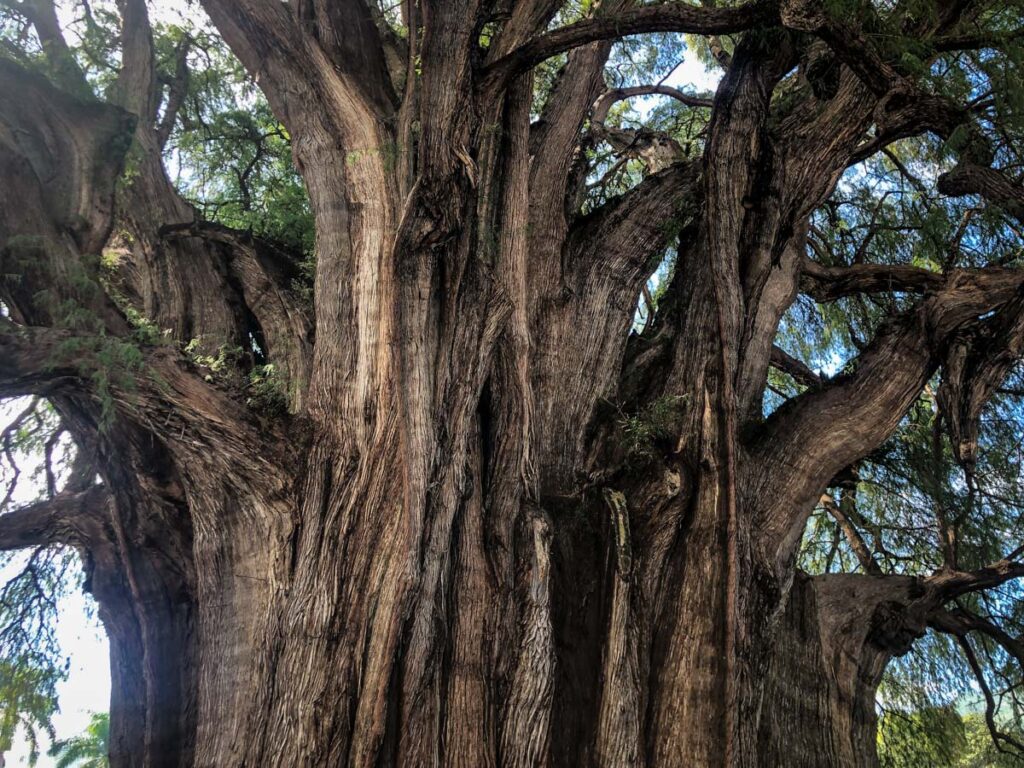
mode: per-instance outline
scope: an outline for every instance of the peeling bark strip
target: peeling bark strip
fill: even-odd
[[[959,463],[973,472],[981,411],[1024,352],[1024,273],[1017,269],[826,263],[808,244],[811,214],[828,199],[845,170],[905,136],[967,134],[957,165],[937,183],[943,195],[976,195],[1020,220],[1022,188],[993,164],[997,155],[971,110],[925,91],[873,38],[813,0],[748,2],[732,8],[611,0],[576,22],[554,27],[558,0],[407,0],[402,38],[363,0],[202,0],[210,17],[284,124],[316,218],[315,306],[305,308],[289,289],[296,258],[276,245],[202,220],[173,187],[161,159],[189,78],[186,42],[163,102],[144,0],[122,0],[121,69],[110,104],[95,100],[46,0],[17,4],[40,39],[54,82],[0,58],[0,267],[14,279],[0,281],[0,396],[45,395],[90,462],[84,481],[0,518],[0,549],[67,543],[83,551],[113,653],[112,766],[350,766],[854,767],[876,765],[874,694],[886,664],[926,630],[984,634],[1022,660],[1021,643],[989,621],[948,602],[1024,575],[1020,550],[976,570],[962,570],[951,531],[941,572],[915,577],[887,574],[856,527],[854,491],[827,489],[890,436],[937,371],[943,372],[937,399]],[[909,294],[908,310],[888,319],[843,374],[827,378],[776,345],[781,320],[800,292],[822,303],[876,292]],[[709,99],[659,85],[607,90],[603,72],[615,39],[653,31],[708,35],[725,77]],[[196,337],[260,346],[289,381],[287,414],[259,415],[197,369],[178,348]],[[605,126],[615,101],[655,93],[711,116],[699,156]],[[867,575],[806,576],[793,565],[807,519],[820,502],[834,516]],[[121,308],[100,287],[95,261],[117,223],[131,238],[117,281],[132,307],[179,343],[140,347]],[[602,144],[644,162],[642,181],[583,215],[588,151]],[[978,44],[961,29],[978,21],[971,2],[945,4],[901,22],[906,32],[945,51]],[[669,247],[677,250],[677,266],[642,332],[631,331],[638,300]],[[764,417],[769,366],[788,374],[804,391]],[[565,60],[533,122],[533,67],[564,52]],[[100,376],[100,360],[131,349],[132,376]],[[96,322],[66,323],[54,308],[73,301]],[[136,172],[115,190],[128,151]]]

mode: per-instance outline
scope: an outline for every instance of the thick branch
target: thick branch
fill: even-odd
[[[976,457],[979,420],[984,406],[1003,382],[1024,353],[1024,294],[1020,294],[993,317],[987,318],[969,333],[960,335],[950,346],[945,357],[943,378],[938,393],[938,402],[948,425],[955,457],[968,472],[972,472]]]
[[[598,95],[604,87],[603,72],[611,47],[610,43],[599,43],[571,52],[546,102],[539,118],[530,128],[530,146],[532,157],[530,168],[530,251],[550,275],[543,281],[555,286],[559,278],[552,273],[558,262],[556,254],[566,234],[567,218],[576,214],[578,197],[581,192],[588,170],[585,154],[580,151],[580,142],[583,125]]]
[[[599,124],[603,124],[611,107],[616,103],[622,100],[639,96],[656,95],[668,96],[687,106],[709,108],[713,106],[713,100],[688,94],[670,86],[653,84],[632,87],[612,89],[604,93],[595,104],[592,115],[592,122]]]
[[[78,544],[88,546],[92,532],[109,501],[109,495],[104,487],[98,485],[83,491],[58,494],[49,499],[28,504],[10,512],[0,515],[0,551],[58,544]]]
[[[168,85],[166,101],[164,107],[164,113],[157,127],[157,139],[161,149],[165,146],[172,132],[180,109],[187,91],[189,75],[188,60],[188,55],[191,48],[191,37],[185,36],[176,48],[176,63],[175,72],[172,80]]]
[[[313,0],[294,4],[301,26],[312,30],[317,43],[328,55],[332,62],[361,93],[368,103],[376,103],[377,109],[383,114],[389,113],[396,105],[397,101],[387,67],[382,38],[368,4],[362,0],[347,0],[343,2],[328,0]]]
[[[133,122],[131,116],[114,107],[78,98],[56,88],[45,78],[6,59],[0,59],[0,168],[3,172],[4,186],[0,191],[0,252],[12,246],[6,238],[42,236],[48,231],[48,223],[71,234],[82,252],[97,253],[104,246],[112,221],[114,187]]]
[[[1024,187],[1011,181],[999,170],[968,162],[958,164],[953,170],[940,176],[938,180],[938,188],[943,194],[956,197],[974,194],[979,195],[988,201],[999,205],[1019,222],[1024,224]]]
[[[709,35],[734,33],[760,26],[768,26],[778,22],[778,10],[774,2],[754,2],[735,8],[709,8],[673,2],[628,9],[614,14],[587,19],[546,33],[531,40],[488,67],[483,81],[485,90],[504,87],[514,75],[532,67],[550,57],[591,42],[621,38],[629,35],[656,32],[677,32]]]
[[[226,42],[265,93],[274,111],[294,136],[299,134],[306,111],[322,100],[314,95],[314,81],[319,81],[325,59],[316,46],[311,46],[285,4],[276,0],[203,0],[203,6]]]
[[[990,49],[998,49],[1008,44],[1012,44],[1024,37],[1024,28],[1004,33],[987,31],[958,34],[952,34],[934,38],[929,42],[929,47],[936,52],[945,52]]]
[[[288,251],[284,246],[256,236],[248,232],[234,229],[211,221],[195,221],[164,225],[159,228],[159,234],[166,239],[176,239],[186,237],[196,237],[212,242],[222,243],[236,249],[248,249],[259,248],[264,257],[273,262],[276,268],[282,272],[284,281],[298,276],[297,263],[302,259],[300,254]],[[283,289],[288,286],[287,282],[282,282],[279,287]]]
[[[35,30],[55,81],[62,88],[81,97],[92,97],[92,91],[83,72],[79,66],[62,33],[53,0],[0,0],[0,5],[8,7],[25,17],[32,25]]]
[[[854,504],[852,490],[843,488],[841,492],[842,496],[841,504],[837,504],[830,494],[823,494],[821,498],[822,505],[836,521],[861,565],[867,573],[874,575],[882,575],[882,572],[866,543],[847,513],[850,509],[844,509],[845,506]]]
[[[1005,630],[992,622],[960,607],[949,610],[937,610],[929,617],[929,625],[939,631],[961,637],[972,631],[988,636],[1003,648],[1024,668],[1024,640],[1012,636]]]
[[[894,265],[858,264],[850,266],[834,267],[826,266],[806,257],[802,263],[800,290],[820,303],[829,302],[849,295],[867,293],[889,293],[896,292],[919,293],[940,289],[945,283],[947,278],[939,273],[908,265]]]
[[[834,13],[818,0],[788,0],[782,3],[780,14],[783,25],[791,29],[814,34],[826,42],[836,54],[877,96],[881,97],[893,88],[902,83],[902,77],[889,63],[882,59],[869,43],[860,29],[835,17]]]
[[[816,372],[799,359],[794,357],[778,346],[773,346],[771,351],[770,364],[775,368],[789,375],[798,383],[808,387],[820,387],[824,381],[821,375]]]
[[[80,373],[70,365],[55,365],[54,347],[69,337],[51,329],[20,327],[5,321],[0,323],[0,397],[11,397],[32,394],[44,395],[81,387],[82,383]]]
[[[0,397],[35,394],[91,397],[95,405],[101,400],[126,420],[144,425],[152,434],[165,439],[172,450],[179,448],[192,455],[202,446],[216,446],[222,456],[231,456],[233,451],[251,452],[254,446],[262,445],[264,440],[255,418],[236,397],[231,397],[223,387],[210,382],[181,353],[166,346],[140,348],[132,342],[106,335],[78,335],[50,328],[20,326],[0,320]],[[290,445],[282,434],[273,434],[273,425],[263,424],[260,429],[272,439]],[[89,420],[88,428],[94,430],[99,408]]]
[[[748,471],[759,477],[753,497],[766,500],[764,526],[769,539],[780,545],[779,556],[787,559],[807,516],[831,477],[881,444],[895,429],[939,363],[945,342],[964,324],[1013,300],[1024,280],[1024,273],[1006,270],[983,270],[975,272],[951,271],[943,288],[922,301],[914,310],[883,326],[870,346],[848,368],[850,372],[830,380],[827,386],[801,394],[775,412],[752,444]]]
[[[293,392],[292,408],[296,410],[301,406],[311,359],[312,323],[304,307],[292,294],[290,287],[298,272],[299,257],[266,240],[210,222],[196,222],[162,227],[159,234],[168,239],[197,237],[222,246],[227,254],[227,266],[239,287],[246,306],[256,320],[263,338],[259,340],[268,358],[277,366]]]
[[[650,175],[634,188],[579,220],[570,232],[569,241],[573,261],[579,260],[601,265],[601,269],[617,273],[622,266],[631,265],[635,267],[646,263],[654,252],[663,249],[668,243],[672,223],[693,216],[698,207],[700,162],[672,165],[659,173]]]
[[[939,596],[942,602],[947,602],[967,593],[981,591],[999,586],[1010,580],[1024,577],[1024,562],[1017,561],[1013,555],[973,571],[940,571],[925,580],[925,584]]]
[[[117,80],[115,101],[139,118],[141,128],[147,130],[155,126],[158,103],[158,89],[152,33],[145,0],[120,0],[119,5],[122,16],[122,66]]]

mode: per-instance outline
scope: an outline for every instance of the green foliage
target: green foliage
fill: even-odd
[[[982,714],[975,712],[962,716],[966,744],[962,753],[954,764],[955,768],[1019,768],[1024,762],[1024,758],[1007,751],[1002,751],[996,748]],[[1000,729],[1019,742],[1024,743],[1024,724],[1019,721],[999,723]]]
[[[55,768],[107,768],[109,764],[109,715],[105,713],[94,713],[84,734],[54,743],[49,754],[56,758]]]
[[[243,393],[248,406],[265,415],[281,415],[287,412],[288,400],[288,384],[279,367],[272,363],[257,365],[244,375],[239,372],[249,364],[245,352],[240,346],[225,344],[211,345],[208,340],[197,338],[192,340],[182,349],[196,365],[206,370],[204,377],[208,382],[217,383]]]
[[[620,444],[630,462],[639,465],[643,465],[654,459],[659,453],[658,443],[676,438],[685,398],[677,396],[663,396],[654,400],[640,411],[632,415],[621,414],[617,422],[620,438]]]
[[[27,741],[29,749],[29,765],[35,765],[40,754],[40,733],[45,734],[51,741],[56,737],[51,720],[58,708],[55,686],[58,676],[52,668],[38,665],[28,658],[22,658],[11,661],[0,661],[0,753],[10,750],[16,732],[20,728]]]
[[[101,407],[100,426],[105,428],[111,424],[114,416],[115,391],[129,392],[137,389],[138,377],[146,374],[145,359],[141,349],[134,341],[108,335],[104,330],[94,334],[68,336],[55,347],[50,359],[50,365],[55,368],[72,367],[91,380],[94,394]]]
[[[186,97],[166,151],[177,171],[175,180],[182,193],[198,207],[202,217],[279,243],[311,258],[314,238],[312,216],[306,190],[291,160],[291,138],[271,111],[265,99],[219,37],[203,27],[156,26],[155,35],[159,65],[167,78],[172,76],[177,47],[186,34],[192,41],[190,60],[192,64]]]
[[[975,711],[962,711],[951,706],[935,707],[926,705],[919,709],[906,712],[898,710],[883,710],[879,720],[878,737],[879,762],[882,768],[1019,768],[1024,762],[1024,757],[1018,756],[1011,751],[1001,751],[996,748],[982,713]],[[1024,727],[1019,723],[1008,721],[997,724],[1001,731],[1018,740],[1024,739]]]
[[[21,553],[5,553],[0,561],[5,572],[16,572],[0,589],[0,753],[9,749],[18,729],[28,742],[30,765],[39,757],[41,736],[54,739],[52,719],[58,708],[57,685],[67,677],[68,661],[56,638],[57,600],[77,585],[71,575],[76,555],[60,550],[37,550],[27,557]]]
[[[962,754],[967,745],[966,735],[962,719],[953,706],[937,707],[927,706],[910,713],[893,710],[887,711],[880,718],[877,738],[881,768],[922,768],[954,765],[955,756]]]
[[[286,413],[288,406],[287,383],[277,367],[272,364],[266,364],[255,368],[249,373],[246,391],[246,404],[256,410],[268,415],[278,415]]]
[[[204,377],[209,382],[218,381],[237,384],[236,380],[240,361],[244,358],[244,351],[238,345],[220,344],[214,347],[208,341],[201,338],[194,338],[187,343],[183,349],[184,353],[188,355],[196,365],[209,370]],[[211,354],[210,349],[214,350]]]
[[[101,424],[106,427],[113,417],[114,391],[118,389],[131,391],[136,388],[138,376],[145,372],[145,359],[139,344],[158,342],[160,333],[138,313],[122,302],[136,331],[133,338],[108,335],[106,323],[99,313],[105,302],[104,280],[99,274],[101,260],[97,259],[65,263],[61,288],[51,287],[38,292],[32,299],[36,307],[48,314],[53,328],[67,332],[63,339],[51,352],[48,362],[52,368],[65,367],[73,368],[92,381],[95,395],[101,404]],[[46,246],[34,243],[13,252],[15,260],[23,260],[34,257],[42,261],[39,249]]]
[[[52,719],[58,708],[57,685],[68,676],[69,658],[57,639],[58,605],[72,591],[81,589],[82,579],[77,553],[69,548],[55,547],[0,553],[0,753],[9,750],[17,732],[28,743],[31,764],[39,757],[41,740],[54,738]],[[25,398],[4,404],[9,421],[0,434],[0,515],[33,500],[44,500],[59,492],[74,468],[77,450],[64,432],[64,426],[56,409],[47,400]]]

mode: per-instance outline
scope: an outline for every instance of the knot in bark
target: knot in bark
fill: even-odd
[[[922,612],[897,601],[884,601],[877,606],[871,618],[871,629],[867,638],[871,644],[896,656],[901,656],[909,652],[915,640],[923,637],[927,628],[926,619]]]
[[[827,23],[827,16],[823,4],[818,0],[785,0],[780,5],[780,18],[784,26],[794,30],[812,33],[823,29]]]
[[[838,59],[825,42],[821,41],[816,41],[808,47],[804,65],[805,75],[813,93],[816,98],[823,101],[828,101],[835,97],[839,89],[841,68]]]
[[[962,164],[958,164],[951,170],[940,175],[937,180],[937,190],[942,194],[951,197],[958,197],[972,194],[975,190],[975,186],[972,182],[970,168]]]

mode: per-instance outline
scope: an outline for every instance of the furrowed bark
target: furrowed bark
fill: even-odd
[[[790,590],[768,666],[764,708],[759,733],[759,764],[766,767],[782,763],[799,768],[851,768],[877,765],[875,695],[885,664],[893,652],[870,635],[876,611],[886,600],[905,598],[908,584],[893,576],[886,579],[841,575],[810,577],[798,572]]]
[[[139,119],[134,127],[119,109],[82,103],[0,62],[0,94],[32,92],[30,115],[0,105],[0,163],[15,182],[0,217],[5,262],[23,235],[56,243],[44,270],[19,269],[25,282],[2,293],[12,312],[0,329],[0,394],[43,393],[94,457],[109,499],[88,545],[93,589],[112,638],[114,765],[853,766],[874,764],[874,691],[887,659],[905,649],[955,596],[1003,583],[1022,574],[1013,556],[976,571],[947,570],[931,577],[806,577],[794,571],[794,552],[808,515],[834,475],[884,442],[937,367],[950,362],[951,340],[999,337],[1005,344],[970,346],[955,400],[969,419],[1018,355],[1017,271],[822,266],[806,257],[808,222],[878,124],[877,138],[921,130],[949,131],[963,115],[915,95],[926,116],[909,115],[866,45],[788,3],[782,21],[821,38],[805,57],[806,37],[778,27],[779,11],[770,2],[719,9],[612,2],[581,22],[548,30],[559,5],[545,0],[488,7],[472,0],[432,0],[406,6],[409,40],[402,42],[365,3],[204,0],[214,23],[262,89],[291,138],[316,221],[315,313],[311,320],[288,299],[289,258],[269,244],[199,220],[171,186],[159,157],[169,126],[157,123],[152,38],[141,0],[125,0],[120,104]],[[606,90],[602,74],[614,39],[645,31],[752,32],[722,61],[725,68],[701,159],[648,172],[632,190],[581,216],[580,183],[611,100],[639,92]],[[113,379],[106,397],[88,360],[49,356],[87,338],[129,343],[127,323],[101,290],[91,303],[102,327],[41,328],[60,324],[30,298],[46,286],[71,296],[70,268],[103,248],[114,219],[113,186],[122,153],[94,163],[126,126],[142,156],[137,173],[117,198],[135,243],[121,274],[131,299],[177,341],[258,342],[294,385],[289,415],[258,414],[243,404],[244,393],[199,369],[171,347],[143,348],[134,386]],[[891,289],[922,295],[913,311],[891,320],[858,360],[854,372],[825,379],[775,346],[780,320],[800,290],[820,301]],[[49,516],[0,518],[0,545],[81,535],[57,520],[80,488],[48,505]],[[631,333],[638,298],[667,248],[679,247],[679,266],[643,333]],[[529,68],[567,50],[567,63],[533,125]],[[808,389],[767,418],[763,414],[768,366],[781,368]],[[652,437],[630,445],[630,430],[661,413]],[[43,184],[53,166],[75,171],[68,186]]]
[[[36,322],[69,323],[69,306],[91,314],[84,322],[95,322],[113,331],[123,330],[126,325],[95,285],[98,266],[95,260],[111,229],[114,200],[114,183],[122,164],[133,122],[131,116],[111,106],[75,97],[54,88],[43,78],[5,60],[0,63],[0,158],[5,180],[0,228],[0,258],[5,273],[19,278],[5,280],[0,294],[15,316]]]

